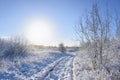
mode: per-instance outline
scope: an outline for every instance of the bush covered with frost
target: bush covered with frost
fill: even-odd
[[[66,49],[63,43],[59,44],[59,51],[63,53],[67,52],[66,51]]]
[[[7,57],[11,56],[22,55],[28,53],[28,50],[27,41],[22,38],[18,37],[15,37],[13,38],[2,39],[1,37],[0,42],[0,57]]]

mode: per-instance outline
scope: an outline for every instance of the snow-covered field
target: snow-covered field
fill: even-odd
[[[71,54],[64,54],[57,51],[43,50],[45,51],[35,51],[31,54],[27,55],[29,56],[23,57],[15,57],[14,59],[10,58],[5,59],[1,59],[0,64],[0,80],[7,80],[5,79],[12,80],[44,80],[42,79],[49,80],[51,78],[55,79],[56,80],[60,79],[65,78],[67,74],[68,80],[69,80],[69,77],[73,78],[72,77],[72,72],[71,74],[72,70],[72,64],[71,64],[73,61],[74,56]],[[64,73],[64,69],[66,69],[66,73]],[[59,73],[60,72],[62,73]],[[63,76],[64,74],[64,77]]]
[[[108,74],[104,69],[100,71],[98,70],[93,70],[92,65],[92,63],[91,58],[90,58],[85,50],[82,50],[74,52],[60,53],[60,52],[53,49],[48,49],[50,50],[38,50],[32,51],[32,53],[27,56],[23,57],[19,57],[3,59],[0,60],[0,80],[120,80],[118,79],[113,79],[112,76],[113,76],[112,74]],[[120,70],[118,69],[120,68],[116,69],[114,70]],[[119,71],[118,74],[120,73]]]

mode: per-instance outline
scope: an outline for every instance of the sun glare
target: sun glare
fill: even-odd
[[[28,25],[27,26],[26,32],[26,36],[29,41],[34,44],[41,45],[47,45],[51,44],[52,40],[53,40],[55,35],[53,34],[55,34],[54,25],[51,21],[42,19],[41,20],[38,19],[30,21]]]

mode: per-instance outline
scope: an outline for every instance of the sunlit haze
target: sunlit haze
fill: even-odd
[[[25,32],[25,34],[24,34],[29,41],[34,44],[47,45],[52,45],[51,42],[52,44],[52,40],[53,42],[56,37],[57,33],[55,29],[55,23],[50,20],[43,18],[39,19],[35,18],[37,19],[34,19],[27,21]]]

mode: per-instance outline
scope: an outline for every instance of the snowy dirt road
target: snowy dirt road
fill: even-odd
[[[73,80],[73,64],[74,56],[72,55],[68,55],[70,56],[66,56],[59,59],[48,65],[44,68],[35,74],[28,78],[26,79],[29,80]]]

